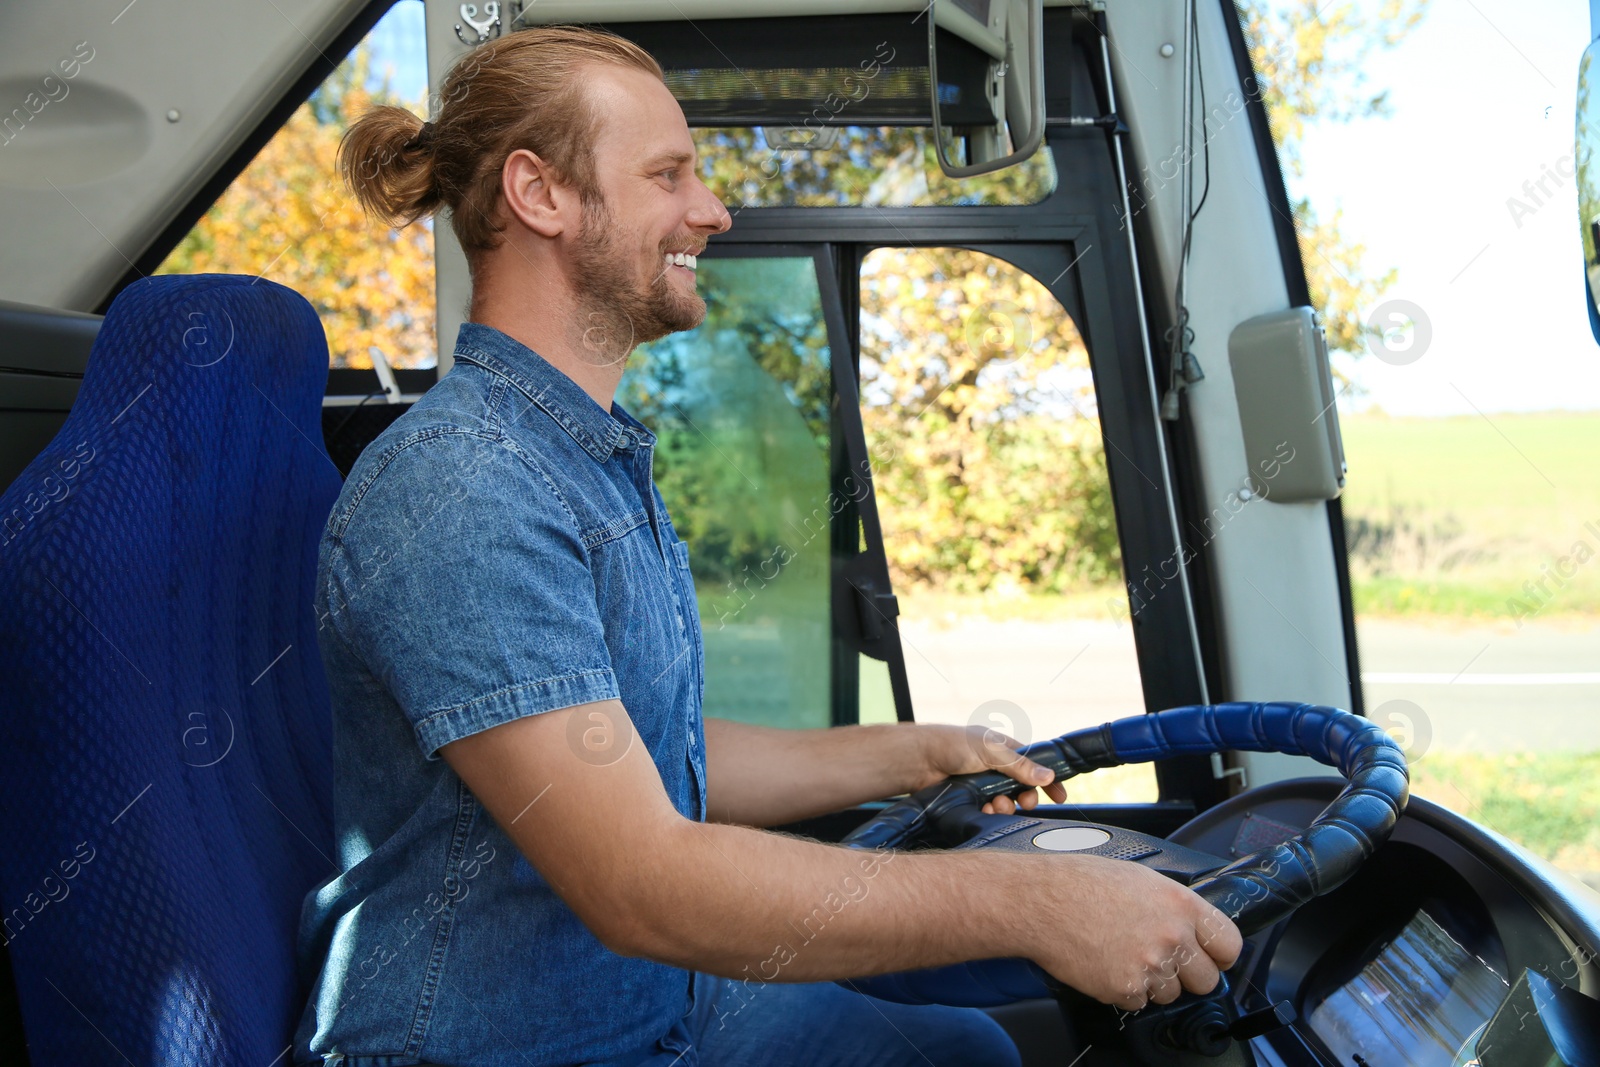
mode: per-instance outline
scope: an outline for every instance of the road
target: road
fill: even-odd
[[[1380,620],[1361,624],[1359,639],[1368,713],[1397,710],[1408,714],[1428,745],[1455,750],[1600,750],[1600,620],[1590,623],[1461,624],[1451,621]],[[1032,622],[974,619],[904,620],[901,627],[917,716],[922,721],[989,723],[1027,742],[1143,711],[1130,627],[1101,619]],[[1392,701],[1409,701],[1417,711]]]

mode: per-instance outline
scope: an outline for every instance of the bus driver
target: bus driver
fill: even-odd
[[[471,51],[445,79],[435,122],[386,106],[358,120],[342,145],[341,169],[365,208],[400,225],[445,210],[471,266],[472,298],[450,373],[366,449],[344,485],[321,542],[317,582],[320,644],[333,702],[339,873],[306,897],[300,949],[313,990],[295,1040],[297,1062],[362,1067],[440,1065],[1011,1064],[1019,1058],[1007,1035],[979,1010],[881,1003],[832,980],[988,957],[1026,956],[1080,991],[1128,1010],[1212,989],[1242,944],[1233,924],[1189,890],[1139,865],[1068,854],[865,853],[760,830],[919,788],[954,774],[1001,767],[1024,787],[1020,807],[1065,795],[1045,769],[962,727],[906,724],[792,731],[701,718],[702,646],[687,553],[651,480],[653,435],[612,400],[632,347],[702,322],[694,258],[732,219],[697,175],[695,143],[655,60],[630,42],[593,30],[552,26],[510,33]]]

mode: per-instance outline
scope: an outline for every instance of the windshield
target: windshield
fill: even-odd
[[[1535,17],[1504,18],[1472,5],[1403,3],[1340,19],[1285,4],[1240,4],[1282,159],[1313,298],[1328,325],[1339,376],[1341,424],[1351,473],[1343,497],[1366,707],[1411,753],[1414,792],[1499,831],[1581,878],[1600,885],[1600,498],[1592,460],[1600,446],[1600,361],[1585,313],[1574,234],[1573,74],[1590,30],[1584,5],[1541,4]],[[1439,166],[1490,126],[1501,132],[1494,152],[1472,152],[1470,164]]]

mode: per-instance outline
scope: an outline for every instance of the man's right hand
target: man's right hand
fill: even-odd
[[[1175,1000],[1183,990],[1204,994],[1216,988],[1220,973],[1235,963],[1243,945],[1239,930],[1226,915],[1184,886],[1135,863],[1086,856],[1064,857],[1062,877],[1050,879],[1046,906],[1036,909],[1039,925],[1033,959],[1056,978],[1098,1000],[1130,1011]]]

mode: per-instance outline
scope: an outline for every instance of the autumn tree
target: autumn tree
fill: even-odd
[[[1055,592],[1116,579],[1119,554],[1086,349],[1073,322],[1042,283],[1005,261],[962,248],[878,249],[867,258],[862,275],[862,399],[888,553],[897,584],[974,592],[993,590]]]
[[[336,161],[339,141],[351,122],[375,103],[393,103],[420,112],[421,104],[401,101],[384,86],[369,91],[369,52],[364,44],[298,109],[158,269],[157,273],[228,273],[260,276],[293,288],[309,300],[324,323],[333,367],[371,368],[370,347],[378,347],[394,366],[427,366],[436,359],[433,234],[431,221],[398,230],[367,217],[338,176]]]
[[[1366,71],[1374,55],[1397,46],[1419,25],[1431,0],[1380,0],[1370,9],[1351,0],[1330,4],[1323,0],[1289,0],[1275,4],[1260,0],[1240,0],[1239,9],[1256,74],[1256,82],[1291,190],[1305,171],[1300,147],[1308,129],[1318,124],[1387,116],[1390,112],[1387,90],[1371,88]],[[1365,246],[1345,235],[1341,211],[1323,217],[1307,197],[1294,197],[1292,207],[1312,301],[1324,323],[1331,348],[1359,357],[1374,331],[1365,324],[1365,314],[1399,276],[1394,268],[1372,276],[1364,265]]]
[[[861,406],[894,584],[974,593],[997,589],[1050,592],[1116,579],[1120,561],[1085,347],[1070,317],[1042,284],[1009,263],[967,249],[876,249],[862,266]],[[735,212],[745,206],[914,206],[1033,203],[1052,192],[1056,179],[1048,153],[994,174],[959,180],[942,175],[925,129],[846,127],[809,150],[773,150],[755,129],[696,129],[703,178]],[[716,275],[702,271],[709,306],[707,333],[736,328],[746,351],[786,381],[778,363],[823,341],[821,316],[794,337],[777,338],[783,324],[718,308]],[[672,453],[665,451],[657,468],[664,492],[678,515]],[[648,355],[651,381],[670,369],[670,346],[656,345]],[[794,400],[818,396],[817,383],[795,378]],[[681,499],[699,498],[685,485]]]

